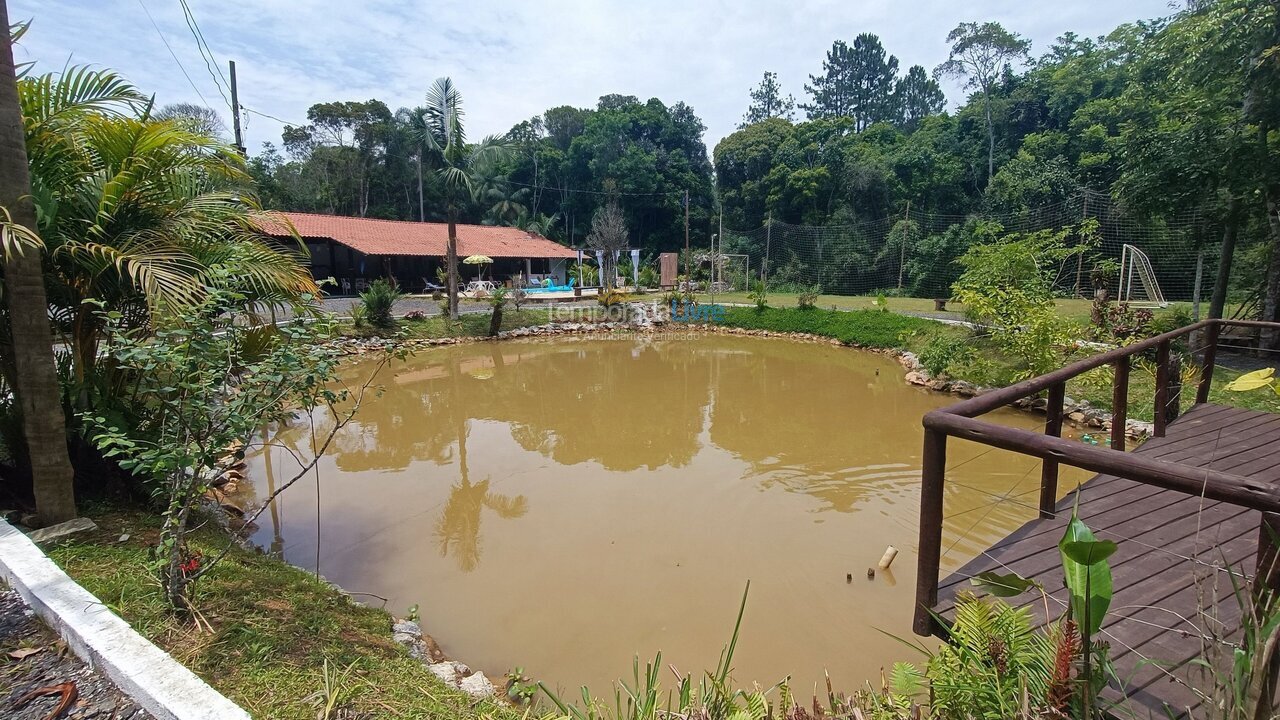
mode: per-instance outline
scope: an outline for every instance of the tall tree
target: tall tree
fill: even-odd
[[[795,104],[794,97],[790,95],[783,96],[782,91],[775,72],[765,71],[759,85],[750,91],[751,103],[738,128],[742,129],[751,124],[770,118],[778,117],[789,121],[793,119]]]
[[[606,290],[615,288],[616,279],[616,261],[615,254],[628,248],[628,231],[623,213],[616,200],[611,199],[605,206],[597,210],[593,217],[590,231],[585,241],[588,247],[601,253],[601,283]]]
[[[0,217],[0,232],[3,242],[3,294],[9,318],[9,334],[12,345],[13,390],[21,410],[27,454],[30,461],[37,514],[42,525],[58,524],[76,517],[72,466],[69,458],[66,426],[55,362],[42,264],[43,250],[35,231],[37,223],[30,182],[23,117],[18,92],[6,0],[0,0],[0,29],[5,34],[0,43],[0,207],[7,217]]]
[[[895,104],[900,114],[899,121],[904,129],[914,130],[923,118],[943,111],[946,99],[937,82],[928,76],[924,68],[919,65],[914,65],[908,70],[907,74],[896,82],[894,90]]]
[[[448,232],[446,263],[448,280],[449,315],[452,320],[458,320],[458,270],[457,225],[462,205],[474,196],[475,186],[474,176],[479,168],[507,155],[507,147],[500,139],[490,136],[474,146],[467,145],[462,122],[462,94],[448,77],[437,78],[427,93],[421,138],[437,175],[442,182],[445,191]]]
[[[838,39],[826,56],[823,76],[811,76],[806,88],[813,98],[813,103],[800,106],[807,110],[810,118],[839,117],[852,117],[855,122],[855,130],[860,131],[877,122],[894,120],[898,114],[893,91],[898,69],[898,59],[886,53],[878,37],[870,32],[857,35],[851,47]]]
[[[175,120],[191,131],[220,140],[226,139],[227,133],[227,128],[225,123],[216,111],[208,106],[185,103],[173,103],[166,105],[156,112],[154,117],[159,120]]]
[[[988,183],[994,174],[995,133],[992,112],[992,93],[995,85],[1004,69],[1026,60],[1031,42],[1007,30],[999,22],[963,22],[948,34],[946,41],[952,45],[948,60],[935,69],[935,77],[949,76],[964,79],[967,88],[978,90],[982,96],[988,143]]]

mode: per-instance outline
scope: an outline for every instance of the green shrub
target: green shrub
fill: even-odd
[[[993,342],[1006,354],[1021,361],[1024,377],[1043,374],[1061,366],[1065,347],[1070,345],[1075,334],[1070,324],[1057,313],[1053,298],[1053,279],[1061,263],[1096,243],[1098,222],[1091,220],[1074,227],[1024,234],[1011,234],[993,242],[972,246],[957,261],[965,270],[953,287],[956,299],[964,304],[969,320],[988,327]],[[1077,243],[1076,237],[1083,237],[1085,242]]]
[[[883,348],[902,348],[905,344],[904,339],[914,332],[922,332],[938,327],[935,322],[927,319],[870,310],[838,311],[815,308],[803,311],[792,308],[727,307],[725,313],[724,326],[790,333],[803,333],[835,338],[846,344]]]
[[[393,310],[396,303],[405,295],[385,279],[378,279],[373,282],[368,289],[360,294],[361,303],[369,323],[376,327],[386,329],[394,326]]]
[[[820,294],[820,287],[815,285],[804,288],[800,291],[797,298],[798,307],[802,309],[811,309],[816,306],[816,302]]]
[[[755,305],[756,312],[761,312],[768,307],[768,294],[765,286],[763,282],[756,282],[749,293],[749,297]]]
[[[973,358],[974,352],[968,339],[958,336],[942,333],[938,333],[931,336],[918,355],[920,363],[929,374],[934,377],[942,377],[947,375],[949,370],[956,364],[966,362]]]

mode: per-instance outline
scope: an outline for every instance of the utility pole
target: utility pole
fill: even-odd
[[[1084,255],[1083,251],[1077,254],[1077,265],[1075,285],[1075,296],[1082,297],[1083,254]],[[1089,196],[1087,190],[1084,195],[1082,215],[1082,223],[1088,219],[1088,214]]]
[[[906,247],[910,234],[910,210],[911,200],[907,199],[906,210],[904,216],[904,231],[901,240],[898,284],[897,286],[900,291],[903,288],[904,278],[904,272],[906,256]]]
[[[240,113],[240,106],[238,100],[238,93],[236,73],[236,66],[234,61],[229,61],[231,101],[232,107],[233,124],[236,148],[242,157],[247,157],[246,149],[243,143]]]
[[[685,252],[686,256],[685,262],[686,276],[686,282],[691,289],[692,286],[692,278],[690,268],[691,259],[689,233],[689,195],[688,190],[684,190],[684,211]]]
[[[766,250],[762,265],[762,280],[764,284],[765,291],[767,292],[767,287],[771,238],[772,215],[771,210],[767,216],[766,235]]]

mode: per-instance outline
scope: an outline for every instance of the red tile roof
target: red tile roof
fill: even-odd
[[[303,238],[328,238],[366,255],[445,256],[447,244],[447,223],[424,223],[290,212],[276,213],[289,220]],[[537,234],[510,227],[458,224],[458,256],[484,255],[493,258],[577,258],[575,251]],[[281,227],[263,227],[266,233],[285,234]]]

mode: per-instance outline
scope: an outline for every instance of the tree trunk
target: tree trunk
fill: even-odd
[[[448,236],[446,261],[448,277],[447,287],[448,293],[449,316],[451,320],[455,321],[459,319],[458,302],[458,284],[457,231],[456,227],[457,221],[457,210],[451,204],[448,210]]]
[[[1209,318],[1222,319],[1224,312],[1239,225],[1239,199],[1233,196],[1229,201],[1224,230],[1217,275],[1210,303]]]
[[[984,97],[984,107],[988,138],[988,171],[987,184],[989,185],[994,173],[994,130],[991,109],[990,94],[988,90],[984,89],[983,93]]]
[[[54,356],[47,301],[43,281],[42,248],[26,248],[25,252],[3,257],[5,297],[8,304],[15,364],[14,391],[22,414],[23,430],[30,459],[36,510],[41,523],[46,526],[76,518],[72,468],[68,452],[66,425]],[[0,0],[0,30],[6,34],[0,44],[0,205],[8,210],[12,221],[33,230],[37,227],[31,192],[23,122],[20,109],[5,0]]]
[[[1261,320],[1272,322],[1280,322],[1280,219],[1275,216],[1280,210],[1280,202],[1274,202],[1268,198],[1268,211],[1271,240],[1269,265],[1266,280]],[[1260,347],[1265,350],[1280,350],[1280,332],[1267,327],[1261,332]]]
[[[491,337],[495,337],[500,333],[503,316],[503,307],[501,303],[493,305],[488,334]]]
[[[418,193],[419,215],[419,222],[425,222],[425,215],[423,195],[422,159],[420,150],[417,160],[417,181]]]

